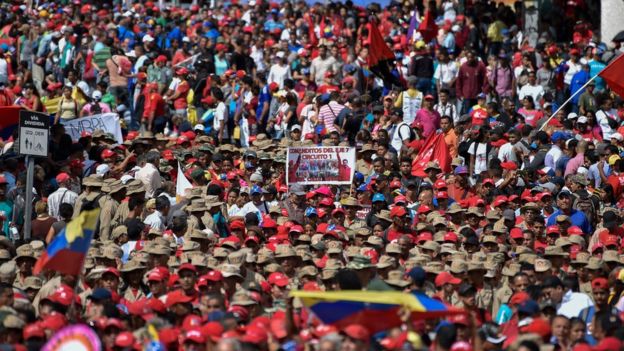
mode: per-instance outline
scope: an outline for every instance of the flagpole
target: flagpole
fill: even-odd
[[[575,92],[554,112],[551,115],[542,125],[539,129],[539,131],[543,130],[543,129],[549,122],[552,118],[558,114],[560,110],[561,110],[577,95],[582,91],[597,77],[598,77],[602,70],[599,73],[592,77],[580,88]]]

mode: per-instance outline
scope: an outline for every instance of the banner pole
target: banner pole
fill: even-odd
[[[588,86],[590,82],[591,82],[600,74],[598,74],[593,77],[592,77],[580,88],[575,92],[554,112],[551,115],[542,125],[539,129],[539,131],[543,130],[544,127],[548,124],[550,120],[560,112],[571,100]]]

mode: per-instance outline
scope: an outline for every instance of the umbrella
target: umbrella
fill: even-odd
[[[373,334],[391,328],[400,326],[403,322],[399,315],[400,308],[406,308],[412,311],[412,320],[437,318],[457,314],[466,313],[465,311],[448,305],[438,300],[429,297],[423,293],[417,292],[406,293],[395,291],[390,292],[370,291],[336,291],[332,292],[314,291],[292,291],[291,296],[300,298],[303,304],[307,307],[325,324],[331,324],[341,328],[353,324],[360,324],[366,327]]]
[[[615,42],[624,42],[624,31],[621,31],[613,37],[612,41]]]

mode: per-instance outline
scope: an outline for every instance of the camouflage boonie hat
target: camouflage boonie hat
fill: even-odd
[[[347,265],[348,270],[349,269],[359,270],[376,267],[372,265],[370,257],[361,255],[357,255],[353,257],[353,258]]]

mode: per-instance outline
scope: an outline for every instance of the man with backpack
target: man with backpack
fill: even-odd
[[[403,120],[403,113],[402,109],[398,108],[394,108],[391,113],[390,118],[392,123],[389,129],[388,129],[391,142],[389,142],[399,156],[400,156],[403,149],[407,149],[410,142],[415,139],[415,135],[410,125]]]
[[[111,111],[110,107],[106,103],[101,102],[102,94],[99,90],[95,90],[92,94],[92,101],[84,105],[79,116],[83,117],[95,115],[105,113],[110,113]]]

